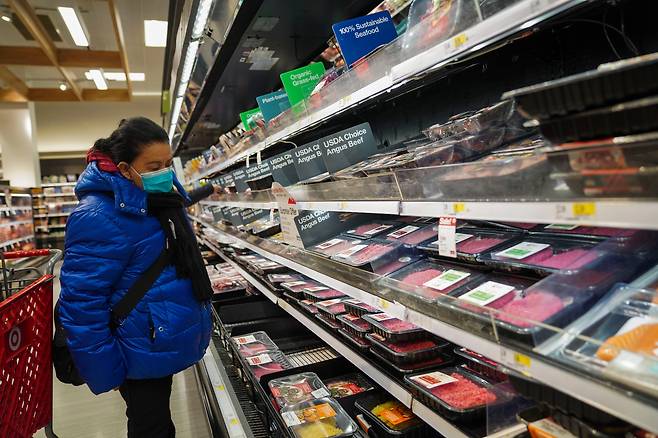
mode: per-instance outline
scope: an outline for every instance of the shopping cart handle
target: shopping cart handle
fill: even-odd
[[[40,249],[36,250],[14,251],[3,252],[4,259],[12,259],[32,257],[49,256],[51,253],[49,249]]]

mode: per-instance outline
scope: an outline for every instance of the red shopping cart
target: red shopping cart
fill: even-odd
[[[40,429],[47,426],[49,436],[52,416],[52,370],[51,347],[53,332],[53,271],[55,264],[61,257],[61,250],[44,250],[19,251],[0,253],[1,273],[0,284],[0,367],[0,438],[29,438]],[[6,261],[10,259],[21,259],[9,266]]]

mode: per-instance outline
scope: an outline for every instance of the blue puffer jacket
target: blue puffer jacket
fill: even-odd
[[[165,238],[159,222],[155,217],[147,215],[146,193],[118,173],[110,173],[99,170],[95,163],[91,163],[82,174],[75,190],[80,203],[68,219],[66,230],[66,250],[61,275],[60,318],[67,335],[68,345],[78,370],[92,391],[97,394],[116,388],[126,379],[139,379],[163,377],[183,370],[201,359],[209,343],[211,324],[209,304],[198,302],[194,296],[190,280],[177,278],[174,266],[168,266],[121,326],[113,332],[108,328],[111,307],[120,300],[135,281],[156,259],[163,249]],[[176,186],[180,192],[188,196],[176,180]]]

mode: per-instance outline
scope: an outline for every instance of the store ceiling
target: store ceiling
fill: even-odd
[[[123,29],[124,46],[129,72],[145,74],[145,81],[131,81],[132,91],[135,95],[155,95],[161,93],[162,69],[165,48],[144,46],[144,20],[167,20],[168,1],[160,0],[32,0],[0,0],[0,15],[12,18],[11,23],[0,19],[0,101],[15,97],[17,93],[25,100],[46,101],[78,101],[71,87],[77,87],[81,90],[82,100],[107,101],[126,100],[130,98],[126,81],[107,81],[108,90],[104,92],[97,89],[93,81],[86,78],[85,73],[92,68],[103,68],[104,73],[124,73],[120,49],[117,43],[111,10],[114,3]],[[32,38],[32,33],[19,24],[23,21],[16,15],[20,7],[31,8],[56,52],[59,66],[55,66],[46,56],[43,45]],[[77,7],[89,38],[89,47],[79,47],[74,44],[70,33],[57,9],[58,6]],[[62,92],[59,88],[61,84],[66,84],[67,90]]]
[[[306,64],[321,53],[332,33],[331,24],[356,16],[366,14],[380,2],[371,0],[349,0],[319,1],[292,0],[286,3],[286,7],[282,9],[280,0],[264,0],[257,12],[244,28],[238,46],[231,55],[216,83],[212,84],[210,90],[204,90],[197,104],[203,108],[198,121],[191,129],[184,141],[187,151],[205,149],[215,142],[220,134],[234,127],[239,122],[238,113],[256,107],[256,97],[279,88],[281,84],[279,74]],[[274,52],[272,58],[279,59],[269,70],[251,70],[252,64],[245,62],[245,52],[251,51],[253,41],[258,41],[258,45]],[[273,29],[268,29],[267,24],[273,24]]]

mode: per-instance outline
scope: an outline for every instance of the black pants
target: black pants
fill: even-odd
[[[126,414],[128,421],[128,438],[175,438],[175,428],[171,418],[170,403],[172,384],[172,375],[164,378],[136,380],[126,380],[120,387],[120,392],[127,405]]]

